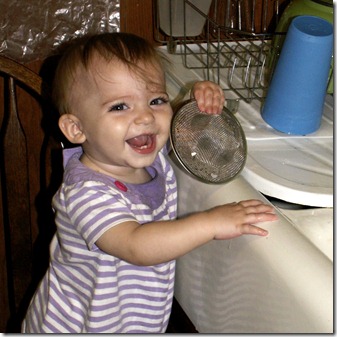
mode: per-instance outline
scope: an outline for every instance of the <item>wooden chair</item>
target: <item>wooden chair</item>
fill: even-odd
[[[0,197],[0,332],[19,332],[22,319],[26,309],[39,281],[47,268],[49,256],[48,247],[54,230],[53,214],[51,206],[51,199],[60,183],[62,175],[62,163],[60,143],[57,139],[57,124],[55,120],[56,115],[50,103],[47,87],[41,76],[24,66],[8,58],[0,56]]]

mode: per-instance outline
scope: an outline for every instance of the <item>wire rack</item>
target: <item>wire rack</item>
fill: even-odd
[[[156,21],[156,40],[162,44],[166,44],[169,53],[177,53],[182,54],[184,66],[191,69],[204,69],[205,79],[216,81],[226,91],[234,92],[239,100],[242,99],[249,103],[254,99],[264,100],[275,62],[279,53],[279,44],[273,43],[275,34],[271,33],[277,24],[281,9],[289,2],[285,0],[280,2],[276,0],[213,0],[207,13],[196,5],[197,0],[180,0],[180,18],[178,22],[180,26],[180,32],[176,30],[175,14],[170,12],[176,0],[157,0],[155,12],[157,14]],[[203,18],[203,26],[201,34],[194,36],[188,33],[191,17]],[[167,6],[170,27],[165,33],[161,28],[158,6]]]

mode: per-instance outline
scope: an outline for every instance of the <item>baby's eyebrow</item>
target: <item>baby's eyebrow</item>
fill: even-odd
[[[131,96],[108,96],[110,97],[106,97],[102,103],[102,107],[103,106],[111,104],[121,104],[128,100]]]

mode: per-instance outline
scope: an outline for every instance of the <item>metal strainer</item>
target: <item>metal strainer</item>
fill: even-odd
[[[212,115],[200,112],[197,105],[196,101],[192,100],[183,105],[176,113],[172,120],[170,136],[172,147],[178,159],[186,170],[204,182],[213,183],[224,183],[229,181],[241,172],[245,164],[247,152],[246,138],[243,130],[239,122],[231,112],[225,107],[220,115]]]

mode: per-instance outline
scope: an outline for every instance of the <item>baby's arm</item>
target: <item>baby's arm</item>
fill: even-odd
[[[265,204],[258,200],[248,200],[237,203],[233,203],[215,207],[209,210],[193,214],[177,220],[153,222],[141,225],[136,222],[125,222],[110,229],[97,240],[96,245],[102,250],[109,254],[138,265],[154,265],[175,259],[200,246],[214,239],[231,239],[246,234],[266,236],[269,232],[254,225],[260,222],[277,220],[273,207]],[[203,81],[194,83],[190,97],[195,98],[201,111],[211,114],[221,113],[225,99],[223,91],[217,84],[209,81]]]
[[[195,98],[197,102],[199,109],[203,112],[211,114],[220,114],[222,110],[224,105],[225,99],[224,93],[220,86],[210,81],[202,81],[194,83],[191,92],[191,98]]]
[[[277,219],[272,206],[265,204],[258,200],[246,200],[238,203],[234,203],[218,206],[206,211],[198,212],[180,219],[169,221],[161,221],[149,223],[141,225],[136,222],[125,222],[110,229],[106,232],[97,240],[96,245],[102,250],[111,255],[116,256],[137,265],[153,265],[169,261],[175,259],[200,246],[214,239],[231,239],[246,234],[250,234],[266,236],[269,232],[254,225],[259,222],[272,221]]]

